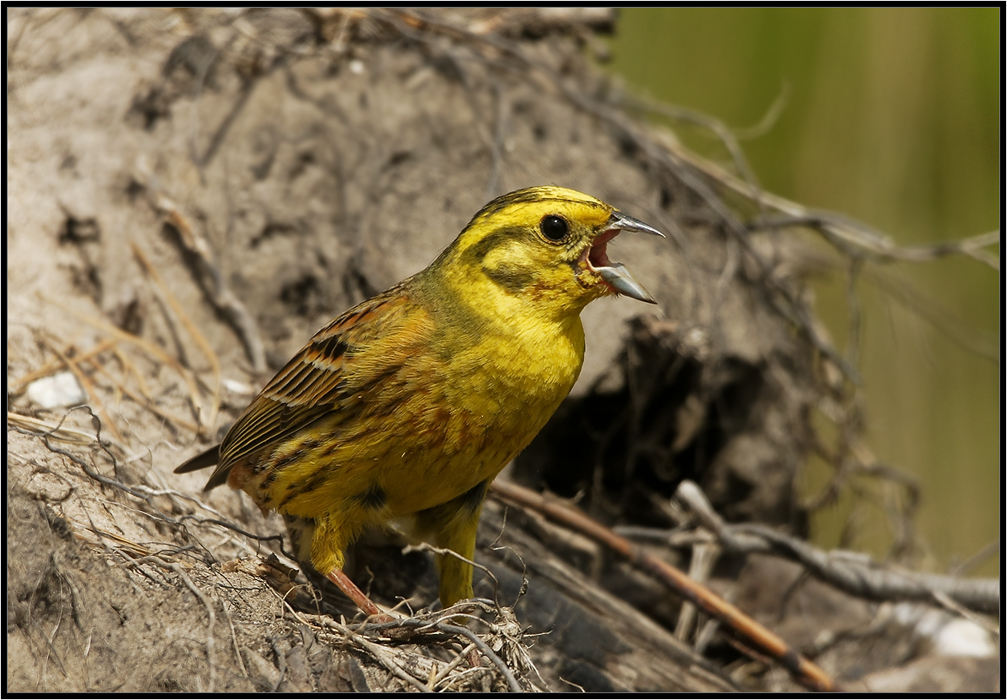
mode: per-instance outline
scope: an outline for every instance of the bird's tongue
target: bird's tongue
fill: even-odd
[[[590,249],[588,259],[591,266],[613,290],[623,295],[645,302],[652,303],[657,303],[635,278],[627,267],[620,263],[610,261],[607,255],[607,244],[620,232],[616,228],[600,234],[595,240]]]
[[[600,268],[609,266],[611,263],[607,255],[607,244],[621,232],[617,229],[612,229],[602,233],[594,240],[589,253],[589,259],[591,266],[597,270]]]

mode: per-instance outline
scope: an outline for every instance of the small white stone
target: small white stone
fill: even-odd
[[[252,395],[256,393],[256,390],[248,384],[235,379],[223,378],[222,383],[225,389],[235,394],[242,395]]]
[[[349,62],[349,68],[350,72],[356,75],[359,75],[363,73],[365,68],[364,63],[358,59],[354,59]]]
[[[33,403],[45,409],[73,406],[86,403],[87,397],[74,374],[68,370],[51,376],[42,378],[31,383],[27,389],[27,396]]]
[[[982,658],[995,656],[997,652],[996,646],[990,638],[989,633],[977,624],[969,620],[958,618],[950,621],[939,630],[934,637],[934,649],[937,654],[944,656],[967,657],[978,657]]]

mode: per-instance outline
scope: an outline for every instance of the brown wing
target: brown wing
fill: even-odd
[[[221,443],[218,465],[205,487],[206,491],[226,481],[231,468],[236,464],[274,446],[336,411],[351,411],[362,386],[370,384],[393,368],[383,367],[371,353],[364,372],[359,360],[376,341],[387,338],[416,325],[417,316],[425,317],[425,313],[409,296],[403,285],[399,285],[354,307],[320,330],[309,342],[263,389],[241,415]]]

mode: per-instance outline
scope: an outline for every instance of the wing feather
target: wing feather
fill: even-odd
[[[368,353],[368,348],[378,342],[393,338],[400,333],[414,334],[417,316],[426,317],[424,309],[399,285],[349,310],[320,330],[276,375],[244,411],[221,443],[219,463],[207,487],[224,482],[232,466],[243,460],[264,456],[278,445],[323,418],[346,410],[347,417],[358,414],[353,405],[360,400],[361,390],[396,372],[398,359],[392,355],[384,358],[385,353]],[[366,363],[360,361],[366,355]]]

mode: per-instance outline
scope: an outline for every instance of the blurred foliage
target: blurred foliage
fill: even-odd
[[[714,116],[737,130],[754,172],[765,189],[812,207],[845,213],[886,233],[903,246],[971,236],[999,229],[1001,136],[1000,103],[1000,8],[691,8],[622,10],[610,70],[626,79],[630,90]],[[939,571],[952,568],[999,538],[1001,480],[999,392],[999,274],[969,259],[952,258],[928,263],[890,265],[878,269],[883,286],[862,275],[856,288],[861,309],[859,363],[864,379],[868,442],[882,461],[918,476],[924,494],[918,524]],[[847,275],[840,270],[815,282],[819,310],[839,348],[846,348],[850,325]],[[857,536],[842,543],[883,554],[890,541],[882,504],[871,512],[857,512]],[[941,307],[962,321],[958,335],[941,330],[897,301],[891,290],[910,288],[924,292],[919,303]],[[825,546],[839,544],[853,504],[848,499],[814,517],[815,539]],[[706,156],[727,163],[727,152],[708,134],[673,123],[682,141]],[[971,572],[994,576],[1000,569],[995,555]],[[807,488],[814,491],[828,477],[823,468],[809,473]],[[755,130],[778,101],[783,108],[767,130]],[[962,347],[971,344],[992,348],[986,358]]]

